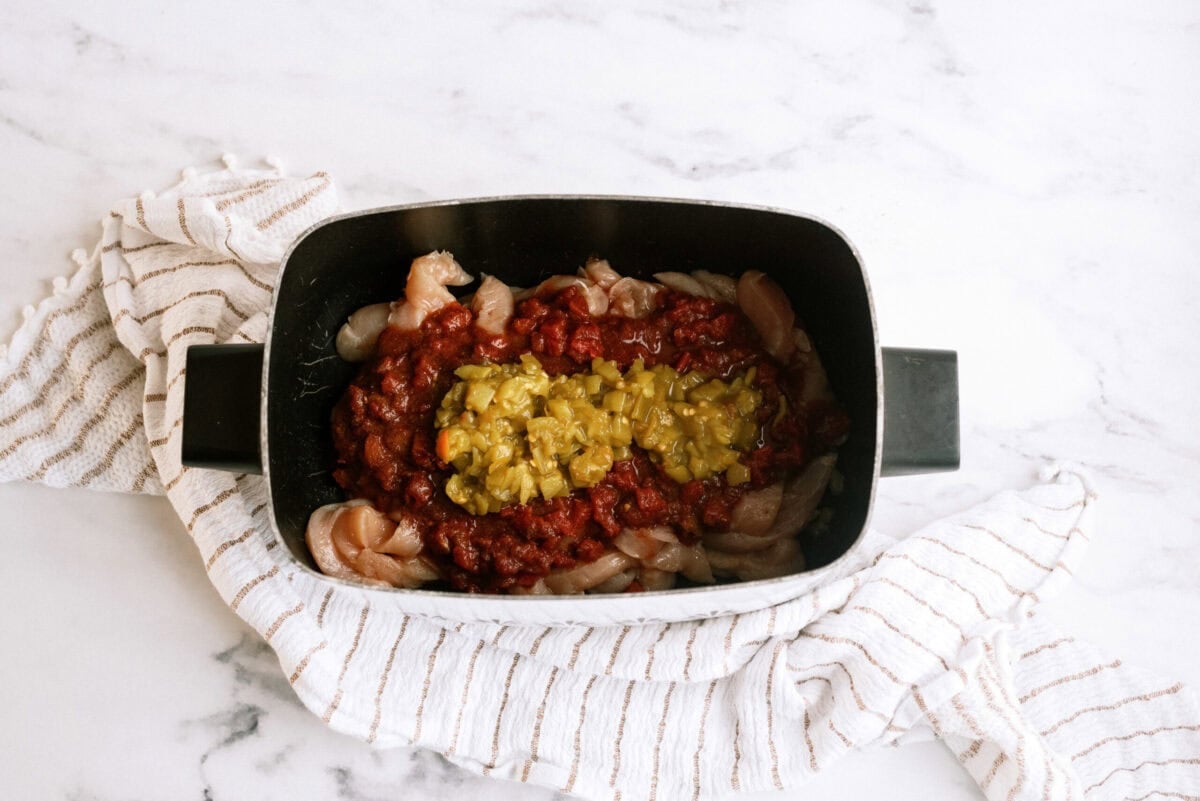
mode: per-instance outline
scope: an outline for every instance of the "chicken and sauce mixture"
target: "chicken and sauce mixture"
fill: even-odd
[[[495,593],[556,594],[669,589],[681,576],[690,583],[711,583],[721,577],[749,580],[796,573],[805,565],[796,536],[816,519],[835,470],[836,448],[846,437],[850,422],[831,394],[823,368],[783,291],[766,274],[751,270],[735,278],[706,272],[656,274],[654,282],[622,277],[605,261],[593,258],[575,275],[557,275],[528,290],[515,289],[488,275],[473,294],[458,301],[448,288],[473,281],[448,252],[433,252],[412,262],[403,300],[363,308],[351,316],[336,340],[341,357],[364,364],[332,413],[336,480],[351,500],[314,511],[306,537],[318,566],[327,574],[370,584]]]

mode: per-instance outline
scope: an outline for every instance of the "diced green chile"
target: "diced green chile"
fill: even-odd
[[[670,477],[679,483],[723,473],[730,484],[745,483],[751,475],[738,458],[755,443],[759,433],[755,415],[763,397],[754,386],[755,368],[726,382],[692,371],[681,374],[666,364],[646,368],[639,359],[623,375],[615,363],[594,358],[590,372],[550,377],[534,356],[526,354],[515,364],[462,365],[454,372],[459,380],[447,392],[435,416],[438,456],[455,470],[445,487],[448,498],[474,515],[483,515],[539,497],[551,499],[600,482],[616,462],[627,459],[634,444],[648,452]]]

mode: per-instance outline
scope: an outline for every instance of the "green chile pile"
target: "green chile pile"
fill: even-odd
[[[763,395],[753,387],[755,368],[726,382],[692,371],[681,373],[662,363],[647,369],[639,359],[623,375],[614,362],[594,358],[589,372],[550,377],[535,357],[525,353],[516,364],[463,365],[455,371],[458,380],[444,398],[436,416],[438,456],[456,470],[444,488],[450,499],[474,515],[489,514],[511,504],[524,504],[539,496],[550,500],[599,483],[616,462],[630,458],[630,444],[636,444],[662,465],[663,471],[679,484],[723,473],[731,486],[747,482],[751,476],[738,457],[754,443],[758,432],[755,416]]]

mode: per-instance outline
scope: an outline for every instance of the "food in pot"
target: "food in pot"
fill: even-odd
[[[681,374],[665,363],[647,369],[639,358],[624,374],[614,363],[595,357],[588,371],[551,377],[533,355],[523,353],[517,365],[463,365],[454,372],[459,379],[444,397],[435,417],[438,457],[456,470],[444,486],[448,498],[478,516],[538,497],[555,498],[600,483],[616,462],[631,459],[633,446],[652,454],[661,471],[678,483],[724,474],[730,485],[749,481],[749,470],[738,459],[753,444],[759,429],[755,414],[761,404],[761,393],[753,388],[755,367],[729,382],[707,378],[696,370]]]
[[[834,400],[819,360],[782,290],[763,273],[749,270],[736,279],[707,272],[657,274],[653,282],[620,276],[605,260],[592,259],[575,275],[555,275],[532,289],[514,289],[487,275],[473,294],[458,301],[448,288],[473,280],[448,253],[434,252],[413,261],[403,300],[365,307],[351,316],[336,338],[339,355],[364,365],[333,411],[334,477],[352,500],[315,511],[306,536],[318,566],[329,575],[380,585],[523,594],[642,591],[728,579],[754,580],[798,572],[805,564],[797,535],[829,515],[819,509],[836,469],[836,448],[846,437],[850,421]]]

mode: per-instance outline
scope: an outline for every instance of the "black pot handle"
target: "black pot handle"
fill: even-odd
[[[259,431],[263,349],[262,344],[192,345],[187,352],[181,462],[187,466],[256,474],[262,473]],[[952,351],[882,348],[885,406],[881,476],[894,476],[955,470],[960,466],[957,355]]]
[[[260,344],[224,344],[220,345],[195,345],[188,348],[186,356],[186,373],[181,458],[185,466],[258,474],[262,472],[259,431],[260,425],[260,405],[264,346]]]
[[[884,419],[881,476],[894,476],[957,470],[960,462],[959,409],[957,355],[955,351],[882,348]]]

